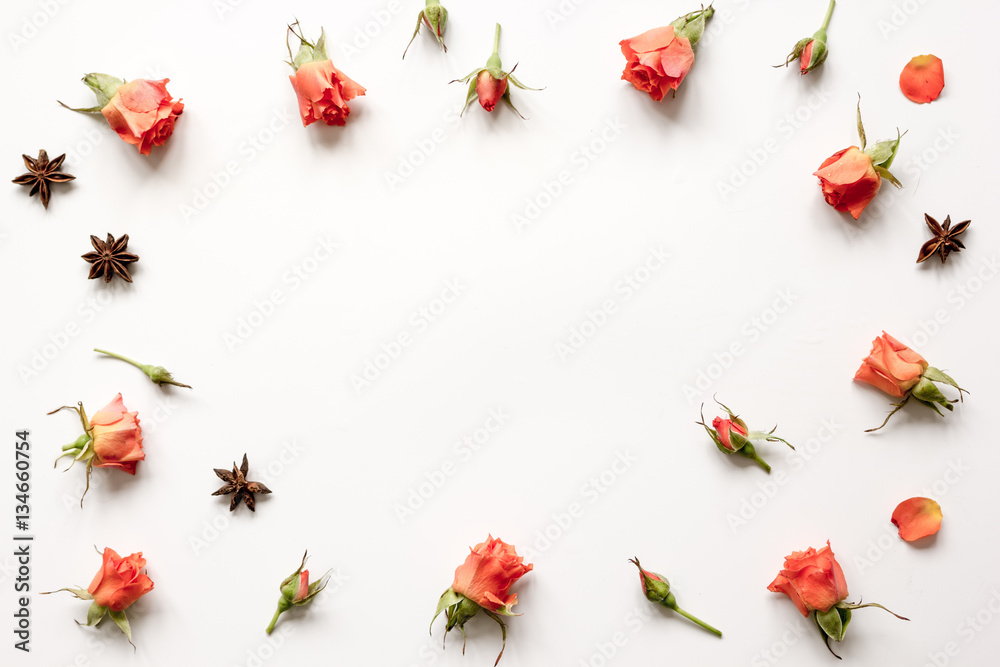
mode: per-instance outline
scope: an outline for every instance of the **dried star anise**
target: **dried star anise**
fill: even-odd
[[[246,479],[249,469],[247,456],[244,454],[241,466],[237,468],[235,462],[231,471],[220,469],[214,469],[215,474],[227,484],[212,494],[212,496],[233,494],[230,505],[230,511],[234,511],[241,499],[251,511],[255,511],[255,502],[254,493],[271,494],[270,490],[263,483],[250,481]]]
[[[139,257],[126,251],[129,239],[127,234],[116,240],[112,234],[108,233],[106,242],[91,234],[90,239],[95,250],[81,256],[92,265],[89,276],[91,280],[103,275],[105,282],[110,282],[115,275],[130,283],[132,279],[127,265],[138,261]]]
[[[925,214],[925,222],[935,236],[921,247],[917,262],[920,263],[928,259],[936,253],[940,253],[941,262],[944,264],[950,252],[959,252],[966,247],[957,237],[968,229],[971,223],[971,219],[956,224],[954,228],[951,227],[950,214],[946,218],[943,226],[930,216]]]
[[[50,162],[46,151],[41,148],[37,158],[32,158],[25,154],[21,155],[29,172],[17,177],[12,182],[21,185],[30,185],[29,197],[39,193],[44,207],[48,207],[51,194],[50,183],[64,183],[75,179],[75,177],[67,173],[59,171],[66,157],[64,153]]]

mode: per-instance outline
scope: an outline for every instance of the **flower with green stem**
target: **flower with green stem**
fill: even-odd
[[[421,26],[425,24],[431,30],[434,37],[446,53],[447,47],[444,42],[443,34],[444,34],[448,17],[448,11],[436,0],[426,0],[426,8],[419,13],[413,35],[404,52],[403,59],[416,37],[420,30]]]
[[[702,404],[701,421],[695,423],[703,426],[719,450],[727,454],[737,453],[758,463],[769,474],[772,468],[758,455],[754,446],[751,441],[756,440],[762,440],[768,442],[782,442],[794,450],[793,446],[785,440],[773,434],[777,427],[768,432],[756,431],[749,430],[746,423],[726,406],[716,400],[717,404],[727,412],[728,418],[715,417],[710,428],[704,421]]]
[[[804,75],[821,66],[828,56],[827,41],[827,30],[836,2],[835,0],[830,0],[822,26],[814,34],[811,38],[805,38],[796,43],[792,51],[787,55],[785,64],[774,67],[780,67],[788,65],[795,60],[799,60],[800,66],[800,74]]]
[[[299,568],[282,582],[280,586],[281,597],[271,621],[266,630],[266,634],[271,634],[281,614],[296,606],[303,606],[308,604],[327,586],[332,570],[328,570],[319,581],[309,584],[309,571],[304,568],[308,555],[306,550]]]
[[[502,100],[523,119],[524,118],[512,103],[508,81],[516,87],[526,90],[541,90],[525,86],[512,74],[517,65],[508,72],[503,71],[499,51],[499,46],[501,27],[497,22],[495,30],[493,51],[487,62],[486,66],[475,70],[465,77],[450,82],[468,82],[467,98],[461,114],[478,97],[481,106],[488,112],[492,112],[497,104]]]
[[[188,388],[192,388],[190,386],[176,381],[172,377],[171,373],[161,366],[156,366],[149,364],[143,364],[119,354],[96,348],[95,347],[94,351],[126,362],[138,368],[143,372],[155,383],[161,386],[165,384]]]
[[[722,638],[722,632],[714,627],[687,612],[678,606],[674,595],[670,589],[670,585],[667,579],[661,575],[642,568],[638,559],[634,558],[628,561],[635,564],[639,571],[644,594],[647,599],[674,611],[708,631]]]

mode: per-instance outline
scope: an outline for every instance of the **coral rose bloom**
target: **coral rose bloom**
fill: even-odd
[[[101,111],[111,127],[127,143],[137,146],[141,154],[148,155],[152,147],[163,145],[172,134],[177,117],[183,112],[184,104],[179,100],[175,102],[164,86],[170,79],[156,81],[141,79],[136,79],[119,86],[116,93]]]
[[[922,375],[929,365],[924,358],[883,331],[882,336],[874,340],[871,352],[863,361],[853,379],[868,383],[897,398],[901,398],[920,381]]]
[[[92,432],[94,453],[94,466],[99,467],[117,468],[134,475],[136,470],[137,462],[146,459],[142,446],[142,434],[136,412],[128,412],[123,403],[122,397],[119,393],[112,401],[93,416],[90,421]]]
[[[355,82],[345,75],[334,66],[331,60],[305,62],[295,73],[289,77],[298,100],[301,119],[304,126],[321,120],[328,125],[344,126],[350,111],[347,102],[355,97],[365,95],[366,89]]]
[[[784,567],[768,587],[769,591],[784,593],[789,597],[804,616],[808,616],[811,611],[825,612],[848,596],[848,592],[844,574],[831,549],[828,541],[826,546],[818,551],[810,547],[806,552],[794,552],[785,559]]]
[[[822,191],[827,202],[837,210],[849,212],[856,221],[860,214],[876,195],[881,185],[881,177],[875,170],[870,157],[854,145],[826,159],[814,174],[820,179]]]
[[[517,556],[514,546],[505,543],[501,540],[490,535],[486,541],[475,546],[463,564],[456,569],[452,588],[455,592],[468,598],[482,607],[492,611],[502,610],[507,614],[516,603],[517,599],[516,593],[508,595],[509,588],[522,576],[533,569],[532,564],[524,565],[522,557]]]
[[[620,42],[621,50],[628,61],[621,79],[631,82],[636,89],[648,93],[654,101],[661,101],[668,90],[676,91],[694,64],[694,53],[688,38],[676,36],[673,25],[650,30],[637,36]]]
[[[113,549],[104,548],[102,566],[87,589],[95,603],[114,612],[120,612],[129,607],[139,598],[152,590],[154,585],[147,575],[140,572],[147,564],[140,551],[122,559]]]

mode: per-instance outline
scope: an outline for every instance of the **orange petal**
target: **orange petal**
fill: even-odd
[[[944,86],[943,61],[934,55],[922,55],[912,58],[904,68],[899,79],[899,85],[904,95],[909,99],[917,103],[928,103],[938,98]]]
[[[920,497],[915,497],[904,501],[897,506],[892,515],[892,523],[899,527],[899,535],[906,541],[910,542],[937,533],[940,528],[943,515],[939,504],[932,499]]]

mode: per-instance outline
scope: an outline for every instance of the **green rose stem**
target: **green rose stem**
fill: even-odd
[[[676,605],[670,608],[689,620],[719,637],[722,637],[722,632],[714,627],[685,611]]]
[[[270,636],[280,615],[291,608],[291,603],[287,602],[284,597],[279,600],[277,609],[275,612],[273,617],[266,629],[266,633]]]
[[[767,462],[760,458],[752,444],[748,441],[738,452],[742,456],[746,457],[759,464],[767,473],[771,473],[771,467]]]
[[[159,385],[168,384],[181,387],[192,388],[188,385],[175,381],[167,370],[161,366],[156,366],[149,364],[142,364],[125,356],[101,349],[95,348],[94,351],[123,361],[132,365],[140,369],[155,383]]]
[[[492,54],[488,60],[486,67],[490,70],[501,70],[502,64],[499,55],[499,47],[501,28],[501,26],[498,22],[495,27],[494,47]]]
[[[719,637],[723,637],[721,631],[682,609],[677,605],[675,596],[670,590],[670,585],[666,578],[656,573],[644,570],[641,566],[637,558],[629,559],[639,570],[644,593],[647,599],[674,611],[708,631]]]
[[[813,39],[821,40],[824,44],[827,40],[827,29],[831,19],[834,8],[836,4],[836,0],[830,0],[829,6],[822,25],[820,29],[814,34]]]

